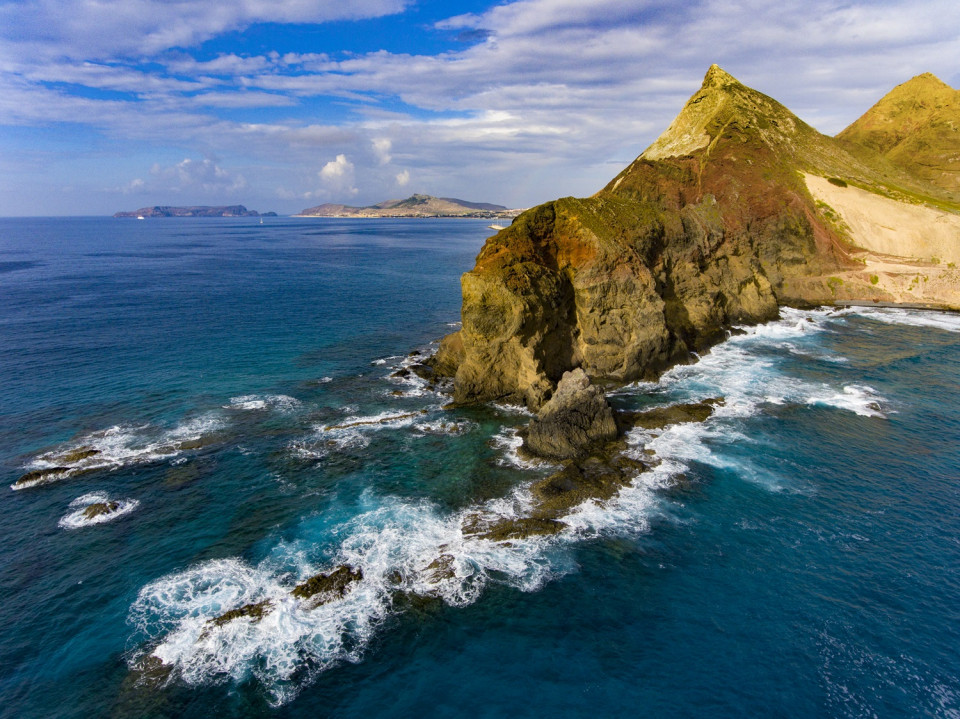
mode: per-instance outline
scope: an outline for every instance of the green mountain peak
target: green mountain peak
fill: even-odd
[[[894,165],[929,183],[947,191],[955,202],[960,200],[960,93],[930,73],[923,73],[897,86],[883,97],[861,117],[836,136],[848,149],[859,147],[866,148],[882,156]]]

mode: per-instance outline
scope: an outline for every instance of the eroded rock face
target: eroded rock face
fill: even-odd
[[[553,396],[541,409],[537,417],[530,422],[524,441],[524,447],[528,452],[541,457],[560,460],[581,457],[598,445],[617,438],[617,427],[612,410],[601,390],[591,384],[589,378],[581,368],[564,373]]]
[[[585,199],[563,198],[526,211],[486,243],[473,269],[462,277],[462,329],[443,343],[433,366],[454,377],[454,399],[458,402],[506,400],[539,410],[565,372],[580,366],[591,379],[620,383],[654,378],[664,369],[721,340],[730,326],[774,320],[780,305],[809,306],[833,302],[829,279],[837,271],[854,267],[841,229],[832,224],[807,191],[800,172],[840,177],[884,193],[903,177],[846,150],[838,141],[817,132],[771,98],[746,87],[715,66],[665,134],[596,195]]]

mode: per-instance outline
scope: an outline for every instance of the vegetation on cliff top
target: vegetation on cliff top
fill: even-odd
[[[866,148],[885,157],[894,165],[947,192],[950,200],[960,204],[960,90],[953,89],[929,72],[915,77],[893,89],[856,121],[836,136],[845,147],[855,152],[860,148]]]

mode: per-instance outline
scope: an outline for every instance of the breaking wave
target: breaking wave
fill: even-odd
[[[778,490],[788,482],[724,451],[729,445],[753,441],[742,433],[742,421],[776,405],[823,406],[873,419],[883,419],[887,400],[863,384],[831,385],[790,376],[784,366],[785,358],[810,350],[809,341],[828,329],[826,320],[836,312],[784,310],[778,321],[744,329],[693,364],[672,368],[656,383],[641,383],[617,392],[648,407],[722,398],[708,419],[628,432],[626,453],[648,465],[607,501],[586,500],[559,518],[553,532],[495,536],[479,529],[528,518],[533,499],[527,482],[504,497],[446,514],[430,503],[364,493],[357,516],[337,524],[302,522],[297,541],[280,543],[258,564],[230,558],[205,562],[145,585],[129,612],[138,650],[130,659],[132,667],[152,656],[188,684],[246,680],[255,676],[277,706],[288,701],[323,671],[342,662],[357,662],[388,616],[402,611],[409,596],[442,601],[454,607],[476,602],[490,583],[504,584],[523,591],[535,591],[554,578],[576,570],[573,546],[594,536],[647,533],[667,502],[664,492],[696,463],[728,468],[744,478]],[[461,433],[472,430],[474,424],[435,417],[440,405],[405,412],[353,413],[337,423],[314,427],[313,435],[293,444],[293,451],[314,459],[344,449],[363,451],[378,432]],[[316,607],[290,593],[299,582],[337,567],[349,567],[363,574],[343,595]],[[545,465],[520,458],[518,430],[508,426],[490,438],[503,463],[541,475]],[[518,418],[513,408],[503,408],[513,422]],[[233,620],[219,621],[229,611]]]

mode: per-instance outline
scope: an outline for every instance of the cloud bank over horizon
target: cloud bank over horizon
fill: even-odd
[[[324,0],[243,0],[229,7],[209,0],[30,0],[0,5],[0,214],[106,214],[137,205],[241,202],[257,209],[290,213],[319,202],[370,203],[416,191],[521,207],[564,195],[591,195],[643,150],[666,127],[714,61],[747,84],[778,99],[819,130],[834,135],[894,86],[928,70],[957,87],[960,50],[960,6],[953,2],[840,2],[833,0],[771,4],[757,0],[674,3],[615,0],[519,0],[501,3],[466,0],[442,4],[423,0],[358,0],[349,4]]]

